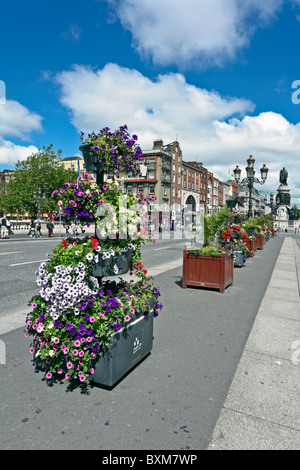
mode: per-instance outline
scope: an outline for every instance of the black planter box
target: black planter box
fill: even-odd
[[[141,313],[141,317],[136,319],[129,327],[113,334],[112,339],[112,344],[108,351],[96,361],[94,374],[90,378],[94,383],[110,387],[114,385],[152,351],[153,339],[153,315],[145,316]]]
[[[93,265],[92,270],[92,275],[96,277],[100,277],[118,275],[124,274],[128,272],[130,265],[132,253],[129,249],[128,251],[122,251],[118,253],[112,258],[106,259],[102,259],[100,252],[99,255],[99,259],[98,263]],[[113,267],[116,264],[118,268],[118,273],[115,273]]]
[[[244,265],[243,252],[241,251],[235,251],[234,254],[234,266],[236,267],[240,267]]]
[[[236,205],[236,201],[234,200],[227,200],[226,203],[227,207],[231,209],[233,209]]]
[[[79,148],[82,152],[85,164],[85,168],[87,172],[95,172],[103,170],[103,165],[99,160],[96,153],[93,151],[90,145],[83,145],[79,147]]]

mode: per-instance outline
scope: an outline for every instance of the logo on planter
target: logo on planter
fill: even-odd
[[[135,354],[141,349],[142,345],[141,337],[141,333],[138,335],[137,335],[134,341],[133,346],[133,354]]]

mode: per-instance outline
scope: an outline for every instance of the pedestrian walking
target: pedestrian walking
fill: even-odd
[[[48,230],[48,237],[52,237],[53,235],[53,231],[54,225],[53,223],[49,218],[47,223],[46,226]]]
[[[39,220],[38,219],[36,226],[36,231],[39,235],[40,238],[42,236],[41,231],[41,224]]]
[[[76,224],[73,222],[72,221],[71,227],[73,235],[78,235],[77,228]]]
[[[69,225],[68,224],[64,222],[63,225],[64,229],[65,227],[66,233],[67,234],[69,234]]]
[[[35,230],[36,226],[36,224],[34,220],[32,218],[31,222],[30,227],[31,234],[29,235],[33,238],[36,238]]]
[[[11,228],[11,225],[10,218],[7,218],[7,225],[8,235],[12,235],[14,234]]]
[[[1,235],[2,239],[6,238],[8,234],[7,224],[7,220],[5,216],[4,215],[1,219]]]

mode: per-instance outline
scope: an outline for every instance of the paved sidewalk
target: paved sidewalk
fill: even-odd
[[[213,433],[212,439],[207,450],[300,450],[300,411],[299,407],[300,385],[300,310],[299,306],[300,252],[295,239],[286,236],[284,241],[270,280],[233,381]]]

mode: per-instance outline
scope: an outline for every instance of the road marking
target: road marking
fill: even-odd
[[[15,252],[10,252],[0,253],[0,256],[8,255],[13,254],[24,253],[24,251],[13,251]]]
[[[162,250],[175,247],[178,246],[185,245],[185,241],[184,243],[180,243],[175,245],[170,245],[163,247],[158,248],[154,248],[154,251]]]
[[[47,259],[43,259],[43,260],[30,261],[26,262],[12,264],[8,265],[11,267],[23,265],[28,264],[39,263],[47,261]]]

